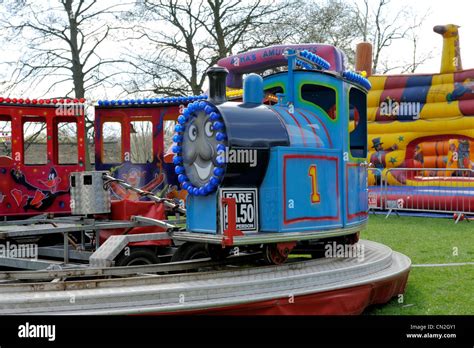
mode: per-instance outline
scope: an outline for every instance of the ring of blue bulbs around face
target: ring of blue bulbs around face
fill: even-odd
[[[182,114],[178,118],[178,123],[175,127],[175,134],[172,140],[177,144],[172,148],[175,155],[173,162],[175,166],[175,173],[178,174],[178,179],[183,189],[187,190],[188,194],[196,196],[205,196],[215,191],[222,180],[225,172],[225,156],[223,156],[226,150],[225,143],[227,137],[224,124],[220,115],[215,107],[207,102],[203,101],[195,101],[182,110]],[[216,159],[218,165],[214,168],[213,175],[205,185],[198,187],[194,186],[186,175],[183,163],[182,150],[183,134],[186,129],[186,124],[201,111],[205,113],[213,123],[211,128],[216,131],[214,136],[219,143],[216,147],[216,151],[219,155]]]
[[[305,50],[298,52],[298,55],[309,60],[320,69],[325,70],[330,69],[331,65],[330,63],[318,55],[315,54],[306,50]],[[310,64],[302,60],[298,59],[296,59],[296,63],[304,68],[309,70],[313,68]]]
[[[196,101],[203,100],[207,99],[207,95],[200,95],[198,96],[190,96],[174,97],[152,98],[136,99],[114,100],[99,100],[98,103],[99,106],[113,106],[132,105],[155,104],[160,104],[183,103],[188,103]]]
[[[364,87],[365,89],[370,90],[371,88],[371,84],[369,80],[355,72],[351,71],[344,71],[342,75],[342,76],[348,80],[356,83]]]

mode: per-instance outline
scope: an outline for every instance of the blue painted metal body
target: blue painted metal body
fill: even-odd
[[[264,106],[274,113],[257,113],[254,122],[258,125],[258,118],[277,117],[286,130],[288,138],[288,146],[274,145],[268,150],[268,159],[260,172],[264,174],[258,189],[259,233],[284,233],[339,229],[361,224],[367,220],[367,182],[365,162],[367,148],[357,144],[367,144],[365,131],[358,126],[366,122],[366,87],[359,78],[346,78],[338,73],[313,70],[296,70],[296,60],[299,56],[288,54],[289,70],[264,77],[264,89],[269,90],[278,86],[283,92],[283,97],[279,103],[273,106]],[[188,198],[188,231],[199,233],[219,233],[218,222],[218,198],[215,192],[205,197],[194,196]],[[252,109],[240,104],[227,102],[218,107],[221,113],[234,108],[240,110],[231,115],[223,114],[228,134],[232,134],[232,119],[244,113],[252,114]],[[264,128],[259,129],[262,139],[271,139],[273,135]],[[357,132],[352,137],[350,127],[356,128]],[[358,119],[351,120],[351,115],[357,115]],[[254,131],[254,123],[247,126]],[[245,183],[239,182],[239,187],[245,187]],[[259,148],[255,144],[251,144],[252,148]]]
[[[216,234],[217,228],[217,194],[215,192],[206,196],[197,196],[189,195],[187,196],[186,211],[186,217],[188,230],[195,232],[212,234]]]
[[[274,147],[271,152],[269,166],[264,180],[259,190],[259,208],[261,225],[259,229],[263,232],[284,232],[305,231],[319,229],[340,228],[344,224],[341,215],[341,205],[340,192],[341,180],[340,176],[341,156],[340,152],[334,149],[320,149],[296,147]],[[318,185],[319,202],[313,202],[311,198],[313,181],[309,174],[310,166],[316,166],[318,174],[317,181],[323,185]]]

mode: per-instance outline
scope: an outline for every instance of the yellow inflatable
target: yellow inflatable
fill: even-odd
[[[440,73],[430,74],[373,75],[368,78],[373,86],[368,95],[368,133],[369,147],[368,160],[378,169],[395,168],[429,168],[474,169],[474,69],[462,70],[459,45],[458,26],[450,24],[442,26],[435,26],[433,30],[443,36],[443,49]],[[436,171],[436,176],[444,176],[443,183],[453,175],[468,176],[473,175],[451,169],[450,171]],[[391,177],[387,180],[392,184],[401,184],[397,178]],[[368,178],[373,185],[375,178]],[[367,63],[358,65],[367,67]],[[424,185],[424,181],[415,184]]]

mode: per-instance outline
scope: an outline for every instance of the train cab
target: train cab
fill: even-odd
[[[279,95],[280,101],[273,108],[283,120],[288,131],[291,145],[288,154],[273,157],[279,159],[276,169],[284,173],[282,180],[285,199],[281,203],[284,226],[288,226],[288,231],[302,229],[308,224],[310,228],[345,227],[367,220],[366,169],[367,142],[366,113],[366,87],[328,70],[314,71],[301,69],[294,71],[290,80],[286,73],[278,73],[264,78],[264,90]],[[293,95],[294,100],[288,103],[288,95]],[[303,180],[305,172],[309,183]],[[308,197],[303,196],[302,192],[308,192]],[[297,152],[293,147],[301,148]],[[298,209],[289,207],[298,205]],[[346,74],[349,78],[355,76]]]

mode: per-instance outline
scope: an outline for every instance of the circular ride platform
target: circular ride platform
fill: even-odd
[[[344,258],[325,258],[303,261],[293,261],[277,266],[251,267],[228,267],[224,270],[217,271],[163,275],[143,274],[134,277],[105,279],[65,280],[38,283],[0,283],[0,314],[33,314],[38,315],[65,314],[189,314],[193,313],[227,315],[276,315],[360,314],[368,305],[385,303],[404,291],[411,265],[410,259],[384,245],[362,239],[358,244],[363,245],[362,257]]]

